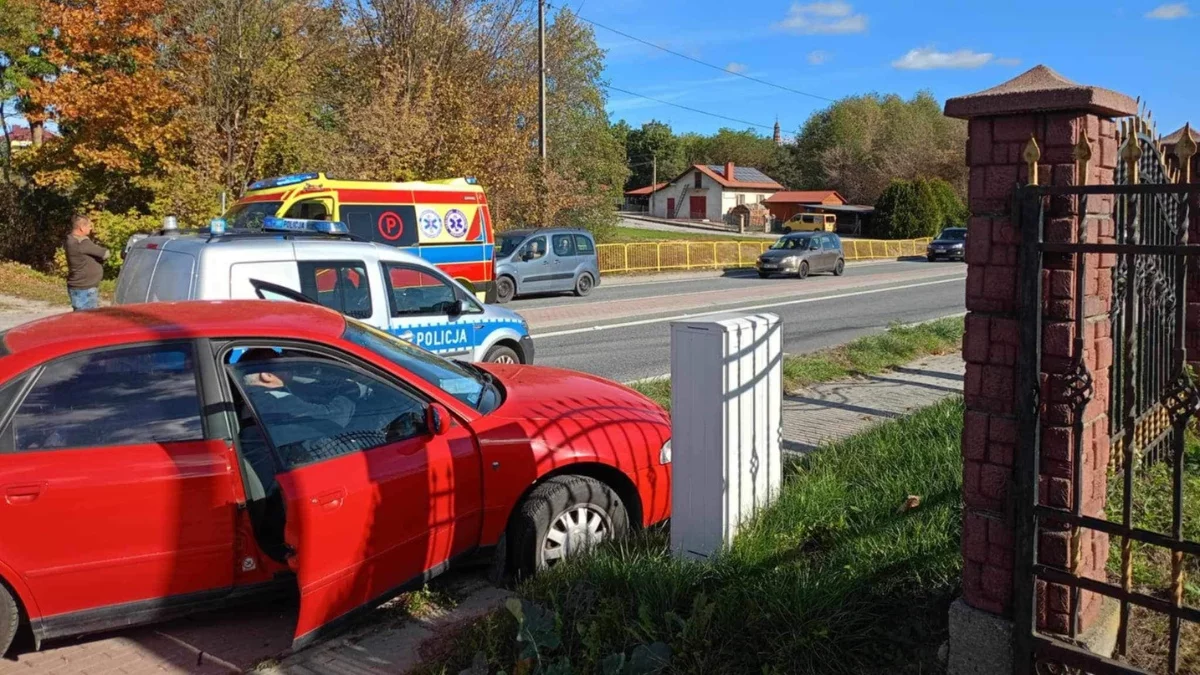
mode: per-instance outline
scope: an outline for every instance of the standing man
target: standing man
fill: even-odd
[[[72,229],[64,244],[68,267],[67,288],[73,310],[93,309],[99,307],[98,287],[103,277],[103,267],[101,263],[109,257],[109,251],[91,240],[92,224],[88,217],[77,214],[72,217]]]

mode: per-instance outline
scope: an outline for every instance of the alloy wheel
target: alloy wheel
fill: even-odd
[[[544,567],[549,567],[565,559],[573,557],[592,549],[610,537],[612,527],[608,516],[595,506],[588,504],[574,505],[563,513],[552,523],[545,536],[539,551],[540,561]]]

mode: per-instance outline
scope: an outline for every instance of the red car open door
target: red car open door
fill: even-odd
[[[480,515],[480,473],[473,438],[465,427],[450,424],[445,408],[425,402],[417,394],[349,364],[314,355],[285,351],[283,356],[255,359],[244,356],[231,369],[258,422],[265,431],[284,469],[276,476],[286,502],[285,542],[291,550],[289,564],[296,573],[300,594],[300,608],[295,634],[297,646],[307,644],[355,610],[385,600],[428,571],[443,566],[451,556],[477,541]]]

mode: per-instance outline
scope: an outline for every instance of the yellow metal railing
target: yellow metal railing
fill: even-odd
[[[759,255],[770,247],[773,242],[768,240],[754,241],[712,241],[698,242],[674,241],[600,244],[596,246],[600,272],[605,273],[644,272],[656,272],[676,270],[715,269],[752,266]],[[846,261],[897,258],[907,256],[923,256],[931,237],[905,240],[842,239],[842,246]]]

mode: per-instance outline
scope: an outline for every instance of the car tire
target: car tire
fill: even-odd
[[[770,273],[769,272],[765,272],[759,271],[758,274],[759,278],[765,279],[770,277]]]
[[[0,583],[0,656],[6,655],[17,633],[20,623],[20,611],[9,589],[4,585]]]
[[[584,297],[590,294],[590,293],[594,287],[594,280],[590,273],[584,273],[579,276],[576,282],[574,290],[574,294],[578,297]]]
[[[625,535],[629,531],[628,513],[619,496],[607,485],[593,478],[575,475],[553,477],[535,488],[519,506],[510,525],[507,540],[511,569],[519,576],[528,576],[552,566],[563,559],[580,554],[569,550],[573,543],[592,545]]]
[[[512,278],[506,276],[502,276],[497,279],[495,283],[495,296],[497,304],[503,304],[512,300],[515,295],[515,284]]]
[[[797,279],[804,279],[808,276],[809,270],[809,265],[807,261],[802,261],[798,270],[797,275]]]
[[[845,268],[845,263],[844,259],[839,259],[832,273],[836,276],[842,276],[844,272]]]
[[[931,255],[927,255],[927,262],[936,262],[937,258],[935,256]]]
[[[522,364],[522,362],[517,352],[508,346],[500,345],[495,345],[485,354],[484,362],[512,365]]]

